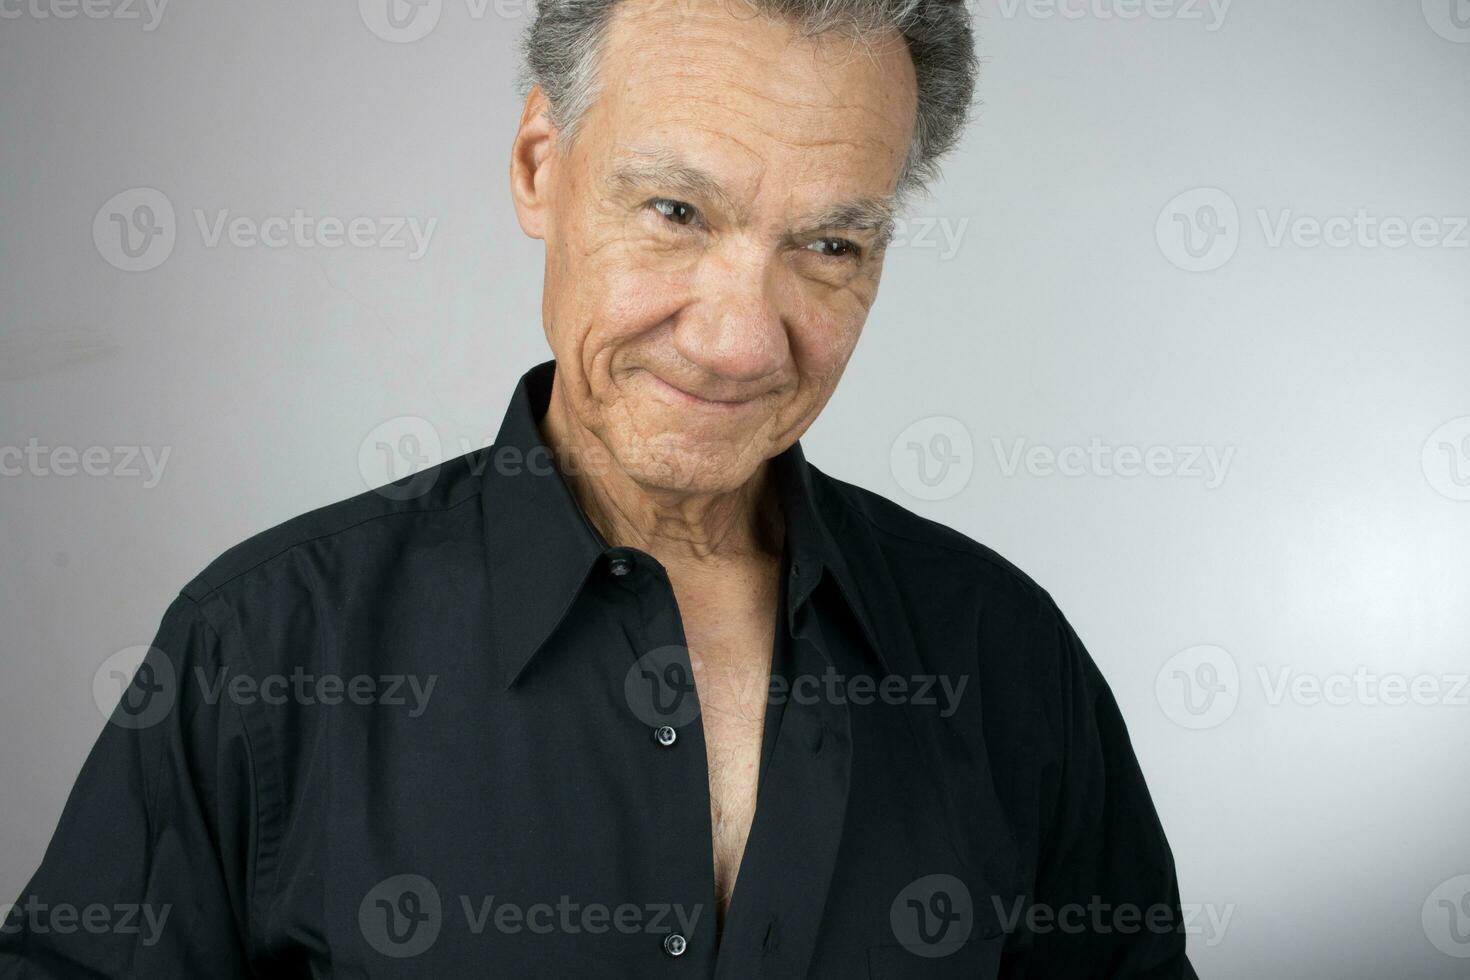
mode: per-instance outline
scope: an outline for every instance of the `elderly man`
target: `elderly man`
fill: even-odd
[[[523,377],[493,446],[280,525],[228,551],[183,588],[81,774],[43,863],[0,935],[3,977],[1036,977],[1191,977],[1172,858],[1107,684],[1048,594],[992,550],[812,469],[796,443],[833,393],[875,297],[892,216],[955,140],[969,106],[975,66],[967,14],[955,0],[755,1],[543,0],[526,42],[531,86],[511,153],[511,192],[522,229],[545,244],[544,327],[554,358]]]

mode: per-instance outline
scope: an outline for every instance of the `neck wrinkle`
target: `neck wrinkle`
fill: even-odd
[[[675,491],[649,490],[616,466],[605,445],[564,408],[554,380],[551,400],[539,427],[566,482],[587,518],[610,546],[635,548],[647,552],[665,565],[720,564],[727,561],[779,555],[784,527],[777,488],[773,485],[771,462],[765,461],[747,483],[731,491],[712,494],[682,494]],[[592,474],[561,465],[563,460],[597,460]]]

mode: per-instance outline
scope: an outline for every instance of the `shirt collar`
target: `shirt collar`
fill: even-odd
[[[494,444],[483,451],[481,502],[486,539],[494,638],[504,686],[512,685],[565,616],[608,547],[585,516],[553,463],[553,455],[537,427],[549,404],[556,362],[547,361],[524,373],[513,395]],[[832,577],[881,661],[884,651],[865,608],[872,599],[871,583],[865,590],[839,545],[840,520],[824,519],[823,496],[798,442],[772,460],[782,498],[787,531],[788,629],[825,574]]]

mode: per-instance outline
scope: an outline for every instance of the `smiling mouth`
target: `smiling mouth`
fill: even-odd
[[[712,399],[691,393],[663,379],[649,370],[648,374],[658,388],[667,393],[673,401],[683,406],[695,407],[707,410],[728,412],[735,411],[752,404],[757,399],[753,398],[733,400]]]

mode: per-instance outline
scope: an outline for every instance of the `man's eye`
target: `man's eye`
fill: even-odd
[[[845,239],[835,238],[823,238],[810,243],[807,247],[825,256],[835,258],[860,258],[862,254],[861,248],[855,243]]]
[[[656,199],[649,202],[650,206],[668,220],[678,225],[685,226],[697,225],[699,219],[699,212],[693,206],[683,202],[667,199]]]

